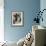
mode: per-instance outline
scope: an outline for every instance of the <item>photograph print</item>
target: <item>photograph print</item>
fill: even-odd
[[[23,12],[19,12],[13,11],[12,14],[12,25],[15,26],[23,26]]]

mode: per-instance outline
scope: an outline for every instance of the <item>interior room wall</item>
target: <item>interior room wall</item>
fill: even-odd
[[[36,17],[38,15],[34,14],[39,11],[40,7],[40,0],[4,0],[4,39],[8,41],[17,41],[21,38],[23,38],[30,30],[31,32],[32,26],[32,22],[35,16]],[[23,11],[24,13],[24,26],[22,27],[15,27],[11,26],[11,17],[12,13],[11,15],[12,11]]]
[[[0,0],[0,42],[4,41],[4,0]]]
[[[46,9],[46,4],[46,0],[40,0],[40,10],[43,11],[41,10]],[[46,17],[46,10],[43,12],[42,18],[43,16],[43,21],[44,22],[40,21],[40,25],[45,26],[46,28],[46,19],[45,21]]]

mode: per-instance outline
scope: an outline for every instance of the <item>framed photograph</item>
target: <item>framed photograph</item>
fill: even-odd
[[[23,12],[21,12],[13,11],[12,14],[12,26],[23,26],[24,24],[24,19]]]

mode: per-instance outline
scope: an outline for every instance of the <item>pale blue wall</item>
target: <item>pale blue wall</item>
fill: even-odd
[[[44,22],[40,21],[40,25],[45,26],[46,28],[46,10],[43,12],[42,18],[43,16],[43,21]],[[41,10],[46,9],[46,4],[46,0],[41,0],[40,3],[40,10],[43,11]]]
[[[40,0],[4,0],[5,3],[4,4],[5,8],[4,6],[4,24],[5,30],[4,28],[5,32],[4,31],[5,35],[4,33],[5,36],[5,40],[12,41],[16,41],[25,36],[25,34],[26,34],[31,30],[32,26],[32,19],[36,16],[35,12],[39,9],[40,9]],[[11,24],[11,13],[13,10],[18,11],[24,11],[24,27],[12,27]]]

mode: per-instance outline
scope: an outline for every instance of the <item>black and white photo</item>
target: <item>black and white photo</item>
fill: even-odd
[[[23,12],[18,12],[14,11],[13,13],[12,11],[12,25],[15,26],[22,26],[23,24]]]

